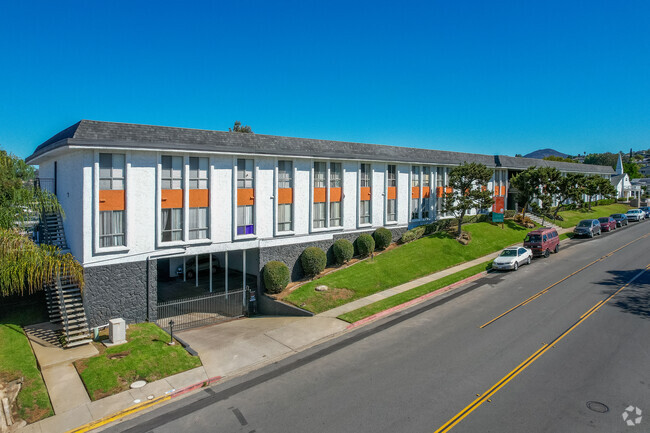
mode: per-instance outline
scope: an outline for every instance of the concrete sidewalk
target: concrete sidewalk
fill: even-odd
[[[495,258],[499,251],[426,276],[311,317],[257,317],[240,319],[220,324],[180,332],[176,335],[198,352],[203,366],[148,384],[142,389],[124,391],[115,395],[91,402],[72,363],[76,359],[94,355],[97,351],[91,346],[83,346],[77,349],[58,349],[58,354],[43,338],[41,328],[28,333],[29,337],[42,369],[55,412],[55,416],[27,426],[21,431],[40,433],[55,433],[67,431],[127,409],[150,398],[156,398],[185,387],[216,377],[229,378],[241,375],[265,365],[296,353],[349,331],[352,325],[335,318],[339,315],[447,276],[459,271]],[[438,296],[444,291],[428,295],[428,299]],[[571,229],[562,229],[559,233],[567,232]]]

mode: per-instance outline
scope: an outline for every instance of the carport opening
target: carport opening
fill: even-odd
[[[161,259],[158,260],[158,279],[157,284],[158,302],[165,302],[178,299],[194,297],[211,293],[223,293],[239,291],[247,287],[251,290],[256,290],[259,266],[259,249],[244,250],[184,256]]]

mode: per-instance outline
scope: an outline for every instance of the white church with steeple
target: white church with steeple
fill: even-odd
[[[625,173],[622,160],[622,155],[619,151],[618,159],[615,171],[615,175],[612,176],[611,181],[612,184],[616,190],[617,194],[617,198],[631,199],[640,198],[640,187],[631,184],[630,182],[629,175]]]

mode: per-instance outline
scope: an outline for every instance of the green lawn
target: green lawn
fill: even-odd
[[[338,316],[339,319],[352,323],[370,316],[377,313],[399,305],[462,280],[482,272],[490,268],[492,260],[485,262],[463,270],[431,282],[371,304]]]
[[[315,313],[319,313],[349,302],[461,263],[472,260],[517,242],[522,242],[529,229],[519,226],[512,221],[506,221],[504,230],[499,226],[487,222],[463,225],[463,229],[473,234],[470,245],[463,246],[446,233],[441,232],[398,247],[377,256],[372,260],[367,260],[328,275],[300,287],[288,295],[285,300]],[[331,289],[324,292],[317,292],[313,289],[319,285],[326,285]]]
[[[127,333],[127,343],[109,348],[105,348],[102,344],[96,344],[101,353],[91,358],[76,361],[75,366],[78,371],[91,399],[95,400],[128,389],[131,383],[137,380],[144,380],[150,382],[197,367],[201,365],[200,358],[191,356],[180,344],[168,347],[169,335],[152,323],[130,324]]]
[[[562,227],[567,228],[575,226],[580,220],[586,219],[590,219],[607,216],[616,213],[624,213],[631,208],[627,205],[623,204],[610,204],[612,205],[596,206],[592,206],[592,211],[588,212],[582,209],[578,210],[564,211],[559,212],[559,213],[565,221],[556,221],[556,224]]]
[[[31,324],[44,321],[39,310],[26,307],[0,317],[0,380],[9,381],[23,377],[24,381],[23,386],[17,398],[18,416],[28,422],[32,423],[52,415],[53,411],[46,388],[31,347],[22,327]]]

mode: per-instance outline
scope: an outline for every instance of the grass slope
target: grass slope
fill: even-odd
[[[23,386],[17,398],[18,416],[28,422],[32,423],[49,416],[53,415],[53,411],[46,388],[31,347],[22,327],[31,324],[41,322],[40,312],[32,311],[28,306],[20,311],[10,313],[0,319],[0,380],[8,382],[23,377],[24,381]]]
[[[200,358],[191,356],[181,345],[168,346],[169,335],[152,323],[130,324],[127,333],[127,344],[106,348],[102,344],[97,344],[100,354],[90,358],[76,361],[75,365],[92,400],[96,400],[128,389],[130,384],[137,380],[145,380],[150,382],[197,367],[201,365]]]
[[[391,250],[379,255],[372,260],[367,260],[328,275],[300,287],[283,299],[317,314],[346,303],[407,282],[412,280],[487,254],[508,245],[521,241],[529,230],[519,226],[511,221],[506,221],[505,228],[489,223],[479,223],[463,225],[464,229],[472,234],[472,240],[469,245],[463,246],[446,233],[437,233]],[[325,292],[317,292],[313,289],[318,285],[324,285],[341,290],[329,290]]]
[[[567,228],[575,226],[580,220],[587,219],[592,219],[600,217],[608,216],[615,213],[626,213],[630,208],[627,204],[615,204],[600,206],[592,206],[592,210],[590,213],[585,209],[558,212],[565,221],[556,221],[556,224],[562,227]]]
[[[491,266],[492,259],[482,263],[412,289],[376,302],[344,314],[339,316],[339,319],[352,323],[412,300],[429,293],[445,287],[486,270]]]

